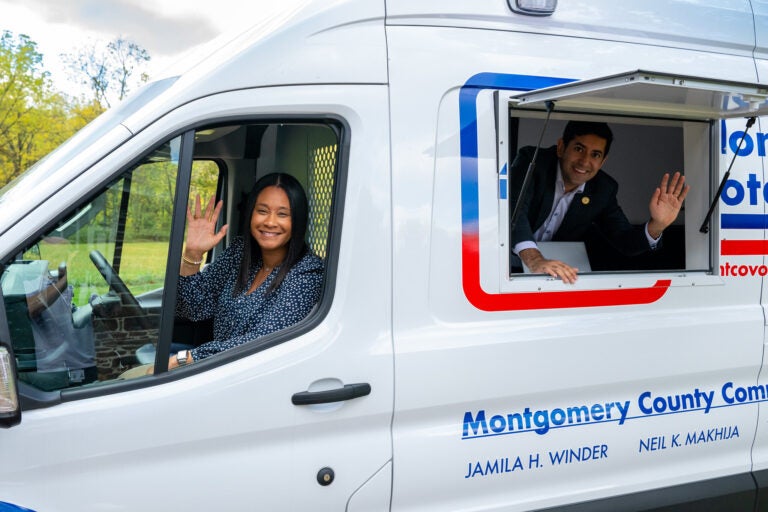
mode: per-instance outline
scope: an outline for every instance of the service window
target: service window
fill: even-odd
[[[533,152],[544,129],[542,141],[533,172],[541,177],[555,170],[560,173],[557,146],[567,122],[605,123],[612,132],[613,140],[601,170],[618,183],[617,201],[628,221],[634,226],[643,226],[649,219],[649,203],[652,195],[665,173],[672,175],[676,172],[683,174],[689,186],[698,190],[710,190],[710,140],[713,135],[709,123],[646,117],[598,116],[564,112],[553,114],[546,126],[542,115],[521,109],[510,108],[507,114],[507,143],[503,146],[509,148],[508,201],[503,204],[510,219],[520,195],[520,188],[528,169],[526,151]],[[708,207],[699,200],[700,195],[690,195],[676,220],[664,232],[657,249],[635,253],[618,246],[594,223],[579,241],[551,241],[538,244],[545,257],[560,260],[578,267],[581,274],[612,271],[633,271],[710,270],[710,234],[697,232]],[[510,274],[528,274],[529,270],[514,256],[514,233],[510,233]],[[574,198],[585,209],[595,206],[599,198],[591,198],[587,192]],[[532,216],[522,215],[520,222],[537,222]],[[528,194],[535,183],[541,184],[540,180],[529,180]],[[686,146],[686,140],[699,140],[699,144]],[[549,211],[552,204],[550,200],[546,206]]]
[[[760,115],[766,106],[764,88],[758,85],[723,83],[643,72],[634,72],[622,75],[573,83],[525,93],[500,91],[495,95],[497,127],[497,180],[493,183],[481,179],[481,197],[496,197],[498,202],[499,228],[497,241],[481,237],[481,280],[484,288],[510,292],[559,288],[547,275],[531,274],[515,254],[515,234],[511,231],[520,217],[513,214],[522,188],[529,193],[538,179],[559,166],[556,147],[568,121],[606,123],[613,134],[613,142],[602,168],[618,185],[617,202],[632,225],[642,226],[650,219],[648,202],[665,173],[681,172],[691,189],[677,218],[664,232],[657,249],[638,252],[619,247],[594,222],[577,241],[559,238],[539,244],[545,258],[564,261],[580,268],[581,284],[590,288],[615,287],[604,278],[613,274],[654,273],[665,274],[716,273],[713,240],[717,240],[717,219],[707,220],[710,207],[717,194],[720,169],[719,153],[720,119]],[[586,193],[575,196],[579,208],[591,208],[598,200]],[[551,193],[546,199],[544,209],[553,212]],[[534,151],[538,156],[533,167],[528,164]],[[495,261],[500,271],[494,279]],[[592,282],[588,276],[597,276],[600,280]],[[530,204],[521,205],[520,209],[533,208]],[[484,196],[483,182],[489,188]]]
[[[290,339],[283,334],[290,329],[306,330],[318,316],[328,259],[332,259],[334,206],[337,202],[341,125],[320,118],[303,121],[277,119],[246,121],[197,127],[161,143],[75,207],[38,238],[30,241],[12,260],[3,262],[2,291],[23,394],[35,397],[30,406],[42,406],[63,399],[92,395],[100,386],[165,372],[169,359],[180,346],[193,349],[214,340],[215,317],[193,322],[177,313],[179,277],[188,205],[194,205],[196,195],[224,202],[218,225],[229,224],[227,237],[206,255],[204,265],[213,266],[237,240],[249,237],[245,199],[260,176],[277,171],[292,175],[306,194],[309,208],[305,240],[308,250],[320,265],[321,291],[312,299],[313,305],[291,324],[270,330],[228,352],[226,360]]]

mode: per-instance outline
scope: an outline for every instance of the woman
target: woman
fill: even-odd
[[[323,261],[309,251],[304,240],[307,226],[308,210],[306,195],[297,180],[288,174],[272,173],[258,180],[248,198],[243,233],[251,233],[245,239],[237,237],[224,253],[203,271],[198,271],[204,255],[226,236],[228,225],[223,226],[217,233],[215,226],[222,208],[221,200],[214,208],[212,198],[201,215],[200,197],[196,198],[195,212],[187,211],[188,232],[180,270],[177,314],[194,321],[214,318],[214,340],[188,351],[181,351],[169,360],[169,369],[196,361],[287,327],[303,319],[319,299],[323,276]]]

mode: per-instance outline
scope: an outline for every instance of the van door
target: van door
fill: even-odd
[[[722,273],[721,239],[743,236],[743,231],[727,234],[717,215],[706,234],[699,230],[728,158],[719,154],[719,127],[720,105],[740,111],[730,130],[743,125],[750,103],[711,96],[688,76],[693,90],[683,90],[678,79],[663,100],[659,91],[609,89],[594,102],[586,98],[589,81],[573,83],[580,93],[566,102],[566,78],[483,73],[470,77],[460,91],[446,93],[431,123],[437,126],[431,202],[419,206],[431,212],[432,225],[412,237],[430,243],[419,251],[395,250],[403,262],[422,261],[428,276],[397,280],[395,289],[411,299],[396,310],[396,377],[394,510],[620,510],[681,509],[752,510],[755,493],[750,456],[758,415],[758,404],[737,398],[756,382],[763,355],[764,318],[760,303],[761,275],[727,276]],[[534,142],[541,131],[547,100],[557,97],[553,119],[561,124],[570,119],[602,121],[627,131],[625,151],[635,149],[633,134],[667,133],[678,142],[681,168],[694,186],[681,216],[682,262],[584,273],[573,286],[539,275],[509,273],[510,167],[517,149],[509,147],[518,127],[535,119]],[[727,201],[736,203],[739,183],[749,199],[746,168],[737,161]],[[394,119],[429,118],[429,112],[412,110],[430,102],[416,98]],[[534,100],[509,90],[548,87],[541,91],[541,110],[521,103]],[[395,193],[410,189],[409,176],[395,174]],[[621,84],[635,84],[642,74],[607,78]],[[757,104],[764,104],[765,90],[752,83]],[[634,187],[630,193],[647,199],[651,193]],[[623,152],[616,142],[607,163]],[[657,139],[645,148],[661,148],[667,140]],[[649,81],[659,85],[664,78],[652,75]],[[586,195],[579,203],[587,208],[592,201]],[[625,111],[609,110],[625,101]],[[561,131],[543,145],[554,144]],[[702,102],[687,109],[685,101]],[[663,235],[672,243],[675,232]]]
[[[741,246],[733,247],[727,258],[723,255],[722,269],[727,263],[727,271],[733,275],[750,274],[768,275],[766,256],[768,252],[766,248],[766,204],[768,200],[766,193],[765,147],[767,126],[766,117],[757,120],[755,133],[747,135],[749,144],[745,144],[738,157],[745,162],[745,171],[741,177],[741,182],[748,180],[758,185],[753,185],[754,189],[763,193],[749,200],[745,199],[740,209],[744,218],[749,215],[758,222],[744,223],[738,236]],[[750,402],[759,402],[760,406],[759,418],[753,451],[753,469],[758,488],[758,507],[763,510],[768,504],[768,431],[766,420],[768,397],[768,354],[763,352],[763,364],[757,382],[731,390],[732,399],[737,403]],[[768,284],[763,276],[763,290],[761,300],[764,316],[768,327]],[[729,125],[729,133],[734,134],[736,139],[740,134]],[[733,147],[729,147],[729,152],[734,151]]]
[[[357,510],[368,505],[387,509],[390,495],[392,384],[388,150],[387,93],[385,86],[330,86],[317,87],[277,87],[220,94],[189,103],[161,117],[81,175],[44,204],[32,206],[27,214],[45,225],[42,235],[19,224],[0,239],[3,297],[13,343],[17,348],[24,409],[21,424],[0,434],[0,500],[36,510],[334,510]],[[302,184],[310,200],[307,242],[324,263],[324,282],[319,302],[306,318],[281,330],[177,370],[164,371],[174,343],[196,344],[205,326],[182,330],[174,317],[186,208],[196,190],[212,190],[225,204],[223,217],[233,237],[250,235],[247,227],[240,228],[238,207],[257,177],[276,170],[290,173]],[[125,370],[145,372],[146,357],[155,362],[155,373],[128,379]],[[212,189],[190,174],[199,163]],[[213,265],[221,252],[217,248],[209,258]]]

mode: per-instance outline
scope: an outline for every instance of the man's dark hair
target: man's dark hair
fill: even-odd
[[[238,279],[234,291],[235,295],[247,289],[251,266],[261,261],[261,249],[254,237],[250,233],[250,222],[259,194],[267,187],[274,186],[283,190],[288,197],[291,214],[291,234],[285,259],[281,264],[278,273],[265,293],[270,293],[278,287],[291,269],[307,252],[305,237],[308,221],[308,201],[302,186],[293,176],[283,173],[272,173],[264,176],[257,181],[248,197],[246,209],[243,218],[243,234],[245,241]]]
[[[564,145],[567,147],[571,140],[578,136],[589,135],[595,135],[606,140],[605,152],[604,157],[608,155],[611,145],[613,139],[613,135],[611,130],[606,123],[598,122],[576,121],[569,121],[566,125],[562,137]]]

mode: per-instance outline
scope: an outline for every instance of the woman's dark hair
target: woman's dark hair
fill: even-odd
[[[251,218],[259,195],[264,189],[273,186],[282,189],[288,197],[291,215],[291,234],[285,259],[281,264],[278,272],[266,292],[270,293],[278,287],[292,267],[304,256],[307,251],[305,237],[308,221],[308,203],[306,195],[301,185],[293,176],[283,173],[272,173],[264,176],[258,180],[249,194],[244,212],[242,233],[245,238],[244,247],[237,281],[234,292],[235,295],[247,289],[251,266],[262,260],[261,249],[257,242],[250,233]]]

